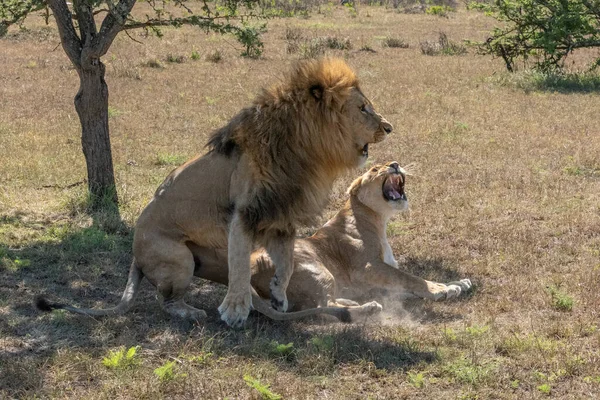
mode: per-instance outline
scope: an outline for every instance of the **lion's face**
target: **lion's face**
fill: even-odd
[[[406,173],[396,161],[374,166],[364,174],[353,182],[348,191],[351,195],[355,196],[364,204],[375,211],[385,215],[391,214],[408,209],[408,202],[405,190],[405,181]]]
[[[368,100],[358,88],[352,88],[351,93],[342,110],[349,122],[348,127],[353,137],[356,153],[355,165],[359,167],[364,165],[368,157],[369,144],[380,142],[393,130],[393,126],[384,118],[374,110],[372,103]]]

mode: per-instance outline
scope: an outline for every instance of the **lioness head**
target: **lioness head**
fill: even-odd
[[[408,209],[408,202],[405,190],[405,182],[406,172],[395,161],[384,164],[375,165],[350,185],[348,192],[351,196],[355,196],[358,200],[370,208],[379,213],[388,214]]]

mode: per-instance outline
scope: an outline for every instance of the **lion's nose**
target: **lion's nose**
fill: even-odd
[[[392,124],[391,124],[385,120],[382,120],[382,127],[384,131],[388,134],[392,132],[393,131],[393,127]]]

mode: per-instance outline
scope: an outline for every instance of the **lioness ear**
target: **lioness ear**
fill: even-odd
[[[311,94],[315,99],[320,100],[322,99],[324,94],[324,90],[323,86],[317,84],[310,87],[310,89],[309,89]]]
[[[362,176],[357,178],[351,183],[351,184],[346,193],[352,196],[355,196],[357,193],[362,183]]]

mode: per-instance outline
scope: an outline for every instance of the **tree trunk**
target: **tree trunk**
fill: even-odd
[[[80,79],[80,87],[74,101],[76,110],[78,114],[82,128],[82,146],[87,165],[88,185],[92,200],[92,208],[97,209],[114,208],[118,211],[118,199],[116,190],[109,133],[108,116],[108,88],[104,78],[105,72],[105,65],[97,58],[90,63],[86,63],[85,68],[77,68]]]

